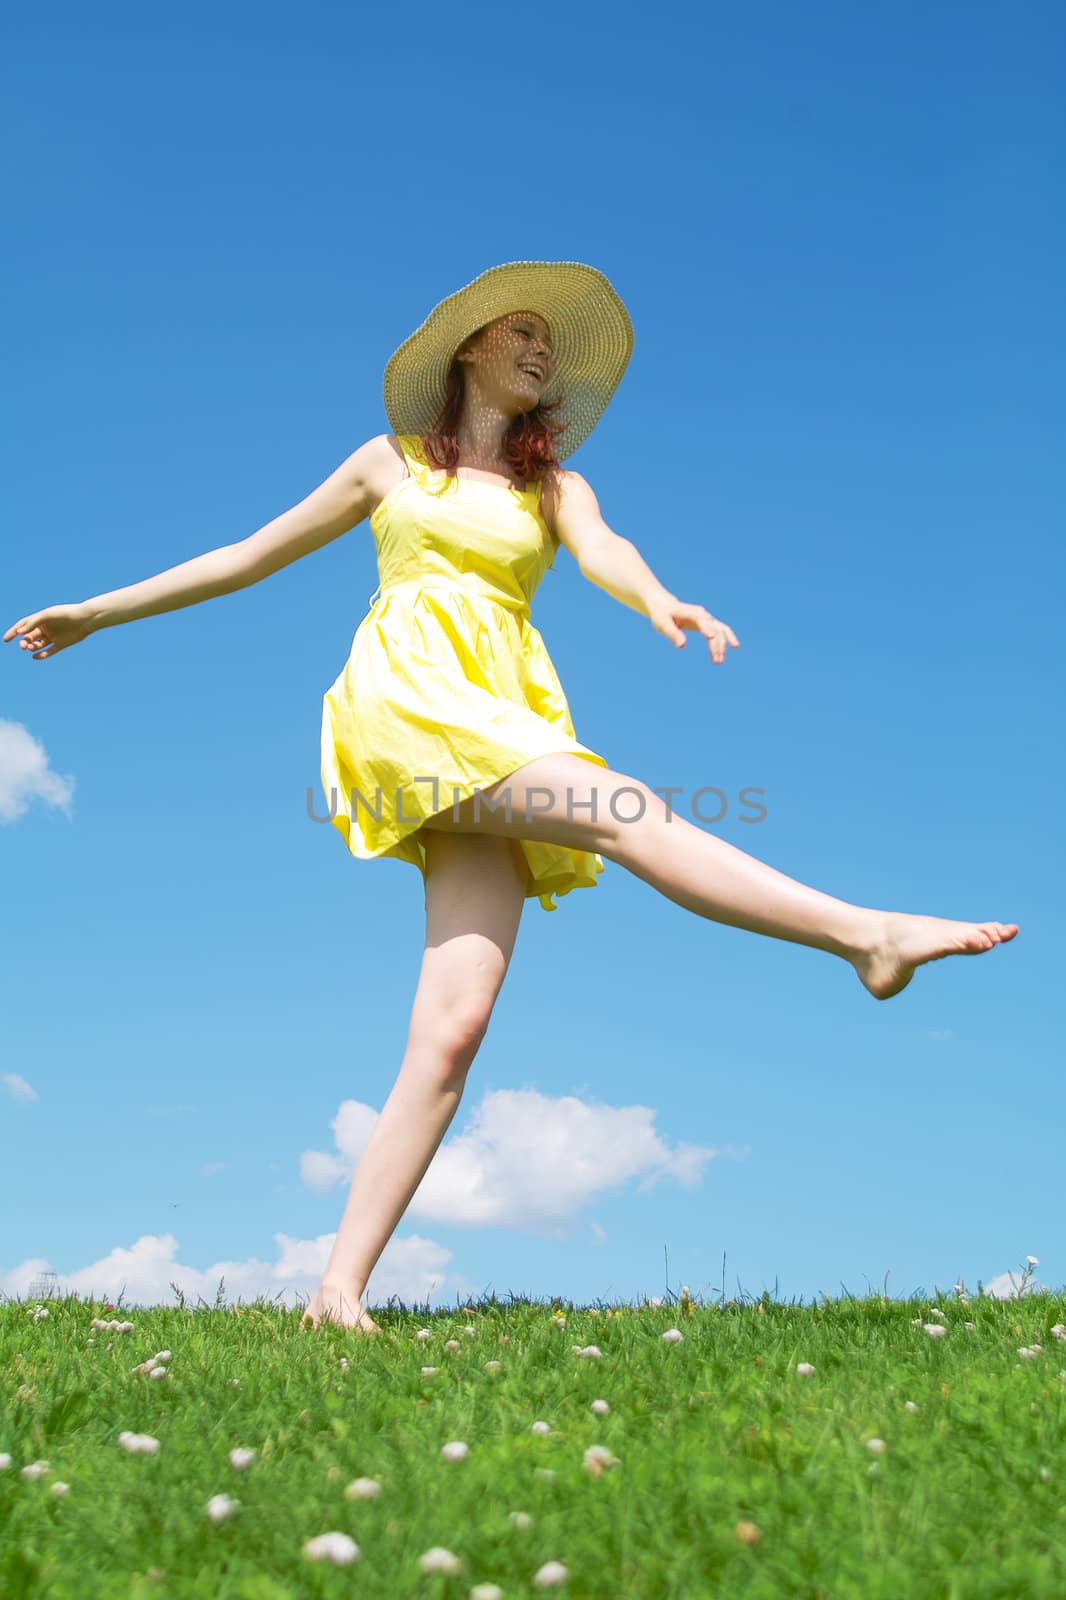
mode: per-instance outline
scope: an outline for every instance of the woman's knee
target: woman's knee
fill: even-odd
[[[460,995],[447,999],[428,993],[420,994],[413,1009],[407,1049],[431,1061],[445,1077],[467,1070],[472,1063],[488,1029],[497,991],[490,989],[469,987]]]
[[[441,1061],[448,1072],[471,1062],[485,1034],[512,955],[525,897],[525,861],[519,848],[510,840],[438,833],[427,842],[426,943],[412,1015],[410,1046]]]

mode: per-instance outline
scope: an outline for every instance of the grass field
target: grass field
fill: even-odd
[[[1009,1300],[967,1295],[961,1285],[946,1298],[895,1300],[876,1295],[796,1306],[763,1298],[703,1303],[684,1292],[655,1303],[584,1308],[494,1298],[449,1312],[369,1306],[384,1331],[372,1336],[300,1324],[301,1310],[257,1303],[125,1310],[75,1298],[0,1304],[0,1596],[79,1600],[136,1595],[274,1600],[308,1596],[520,1597],[554,1590],[573,1597],[808,1597],[812,1600],[1063,1600],[1066,1595],[1066,1296],[1023,1292]]]

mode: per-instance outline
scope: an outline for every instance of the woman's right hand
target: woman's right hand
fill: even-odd
[[[82,640],[94,631],[90,615],[81,603],[55,605],[25,616],[9,627],[3,635],[3,642],[8,642],[18,636],[20,648],[31,652],[34,660],[48,660],[60,651]]]

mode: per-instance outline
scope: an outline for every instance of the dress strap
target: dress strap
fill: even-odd
[[[423,488],[427,487],[427,478],[432,470],[419,434],[396,434],[395,437],[403,454],[409,475]]]

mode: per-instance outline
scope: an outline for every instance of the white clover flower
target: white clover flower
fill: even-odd
[[[532,1581],[535,1587],[540,1588],[557,1587],[567,1583],[569,1576],[568,1570],[562,1563],[551,1561],[541,1566],[535,1574]]]
[[[885,1441],[879,1438],[871,1438],[866,1441],[867,1449],[874,1454],[883,1454],[886,1448]]]
[[[663,1305],[663,1299],[660,1297],[651,1297],[648,1301],[648,1305],[652,1307],[658,1308]]]
[[[501,1368],[501,1364],[499,1360],[490,1360],[484,1363],[484,1370],[487,1372],[493,1372],[498,1370]]]
[[[907,1411],[915,1414],[919,1412],[920,1409],[918,1405],[910,1400],[904,1401],[904,1406]]]
[[[45,1318],[49,1318],[50,1314],[49,1310],[39,1305],[34,1313],[34,1320],[36,1321]]]
[[[0,1453],[0,1471],[5,1470],[10,1467],[12,1458],[9,1453]]]
[[[444,1349],[450,1351],[456,1351],[461,1349],[461,1345],[459,1341],[454,1339],[448,1339],[444,1345]]]
[[[504,1591],[497,1585],[489,1583],[475,1585],[469,1592],[469,1600],[504,1600]]]
[[[462,1570],[462,1562],[456,1555],[443,1547],[432,1547],[419,1557],[419,1568],[424,1573],[440,1572],[452,1576],[459,1575]]]
[[[531,1425],[530,1432],[540,1435],[549,1435],[552,1431],[551,1426],[548,1422],[541,1420],[536,1420]]]
[[[911,1321],[911,1327],[919,1328],[923,1325],[921,1317],[917,1317]]]
[[[1039,1265],[1038,1259],[1032,1255],[1028,1255],[1026,1259],[1028,1264],[1035,1267]]]
[[[20,1469],[20,1477],[25,1481],[34,1481],[44,1476],[48,1472],[49,1463],[45,1460],[40,1460],[26,1465]]]
[[[341,1357],[339,1361],[339,1365],[342,1371],[347,1372],[349,1369],[349,1363],[346,1357]]]
[[[236,1447],[229,1452],[228,1458],[230,1463],[236,1470],[243,1471],[255,1460],[257,1452],[253,1447]]]
[[[936,1316],[943,1317],[944,1314],[940,1307],[931,1307],[929,1312],[930,1316]]]
[[[596,1346],[591,1344],[584,1347],[572,1346],[573,1353],[580,1357],[592,1359],[597,1359],[602,1357],[602,1351]]]
[[[607,1447],[599,1445],[594,1445],[585,1450],[583,1457],[583,1466],[590,1476],[599,1477],[610,1468],[621,1464]]]
[[[440,1453],[443,1459],[451,1461],[460,1461],[466,1459],[469,1452],[469,1446],[463,1441],[452,1441],[442,1446]]]
[[[420,1369],[422,1376],[430,1376],[438,1374],[440,1370],[439,1367],[433,1366],[424,1366]]]
[[[590,1410],[597,1415],[605,1415],[609,1413],[610,1409],[609,1403],[602,1399],[595,1399],[590,1404]]]
[[[163,1365],[169,1362],[172,1358],[172,1353],[168,1350],[163,1350],[155,1355],[154,1360],[156,1364]]]
[[[348,1485],[344,1492],[347,1499],[374,1499],[380,1494],[381,1484],[372,1478],[360,1477]]]
[[[205,1505],[205,1513],[212,1522],[219,1523],[228,1519],[239,1509],[240,1502],[226,1494],[222,1493],[211,1497]]]
[[[119,1434],[117,1443],[131,1454],[142,1453],[146,1454],[155,1453],[159,1450],[159,1441],[150,1435],[131,1432],[127,1430]]]
[[[799,1375],[808,1376],[814,1373],[815,1369],[813,1365],[807,1362],[799,1362],[796,1366],[796,1371]]]
[[[1038,1353],[1036,1349],[1026,1346],[1018,1347],[1018,1355],[1024,1359],[1033,1359]]]
[[[942,1324],[924,1324],[924,1330],[930,1338],[938,1338],[946,1335],[947,1330]]]
[[[428,1340],[431,1336],[431,1331],[425,1328],[421,1328],[415,1335],[415,1338],[421,1341]]]
[[[663,1342],[675,1343],[683,1340],[684,1336],[679,1329],[674,1328],[665,1331],[661,1336]]]
[[[1060,1340],[1066,1340],[1066,1324],[1055,1324],[1050,1330],[1053,1336]]]
[[[532,1526],[532,1517],[524,1511],[518,1510],[509,1512],[509,1518],[515,1527],[520,1529],[525,1530]]]
[[[302,1552],[308,1560],[329,1560],[338,1565],[347,1565],[361,1558],[359,1548],[353,1539],[345,1533],[337,1531],[330,1531],[310,1539],[303,1544]]]
[[[474,1337],[477,1331],[475,1326],[471,1324],[464,1325],[463,1331],[465,1336],[470,1337]]]
[[[169,1374],[167,1368],[164,1366],[158,1366],[151,1369],[148,1375],[150,1379],[156,1380],[168,1378]]]
[[[975,1329],[976,1325],[973,1321],[965,1321],[964,1324],[964,1328],[971,1330]]]
[[[69,1490],[69,1484],[57,1480],[50,1485],[50,1493],[57,1497],[65,1496]]]

